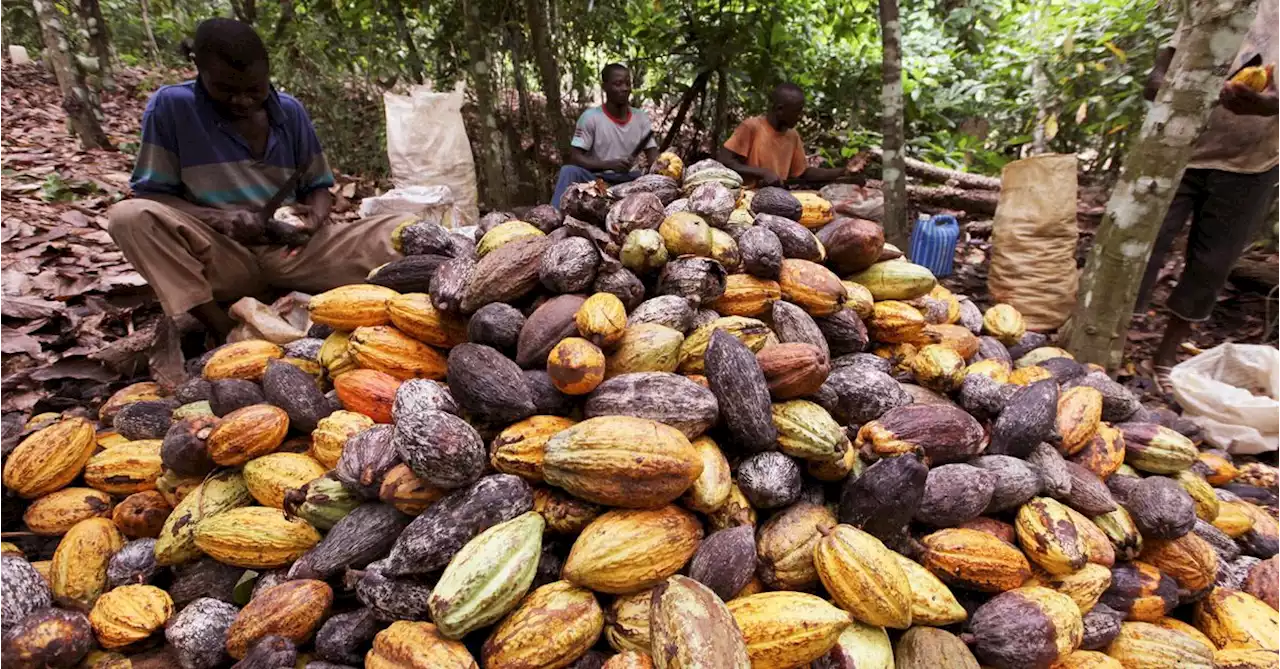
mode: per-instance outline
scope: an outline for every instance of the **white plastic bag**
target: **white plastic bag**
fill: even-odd
[[[1184,410],[1184,414],[1202,427],[1206,441],[1232,453],[1251,454],[1276,450],[1280,444],[1280,403],[1277,398],[1280,369],[1280,350],[1269,346],[1227,343],[1206,351],[1174,367],[1169,375],[1175,398]]]
[[[454,199],[449,186],[413,186],[401,188],[394,188],[378,196],[362,199],[358,213],[363,217],[385,214],[393,214],[404,213],[411,214],[424,221],[440,224],[446,227],[453,227],[453,215]]]
[[[387,134],[387,151],[394,185],[398,188],[417,186],[447,186],[452,193],[454,210],[453,222],[457,225],[469,225],[478,221],[477,190],[474,162],[461,111],[464,99],[463,89],[460,83],[453,92],[435,92],[424,86],[414,86],[408,95],[384,94]]]

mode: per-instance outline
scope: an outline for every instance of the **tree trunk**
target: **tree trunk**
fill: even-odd
[[[232,7],[235,18],[245,23],[252,25],[256,22],[256,0],[229,0]]]
[[[1109,200],[1081,279],[1076,307],[1059,340],[1081,363],[1092,362],[1114,370],[1121,362],[1127,331],[1146,263],[1196,140],[1222,87],[1223,77],[1253,19],[1257,0],[1190,0],[1182,21],[1191,28],[1183,36],[1158,95],[1124,161],[1123,170]]]
[[[882,35],[883,63],[882,111],[883,115],[882,167],[884,205],[883,225],[887,241],[905,249],[908,241],[908,208],[904,154],[904,109],[901,67],[901,30],[897,0],[879,0],[879,17]]]
[[[103,16],[99,0],[78,0],[77,7],[86,28],[89,44],[97,63],[100,86],[103,90],[115,90],[109,28]]]
[[[722,66],[718,71],[718,77],[714,111],[714,115],[711,133],[711,149],[713,156],[723,141],[727,123],[728,105],[728,75],[726,69]]]
[[[922,206],[962,211],[975,214],[994,215],[999,198],[999,192],[984,190],[968,190],[946,186],[938,186],[932,187],[909,184],[905,187],[909,202]]]
[[[1051,130],[1049,126],[1051,119],[1056,126],[1056,117],[1051,115],[1051,98],[1049,78],[1044,71],[1043,64],[1040,56],[1032,65],[1032,96],[1036,106],[1035,125],[1033,129],[1033,139],[1030,151],[1033,155],[1046,153],[1048,149],[1048,143],[1056,132],[1056,128]]]
[[[482,192],[488,208],[504,210],[509,208],[510,199],[501,159],[504,137],[497,123],[491,65],[483,27],[485,21],[480,3],[475,0],[464,0],[464,21],[470,79],[476,101],[479,132],[476,142],[480,149],[480,160],[485,182]]]
[[[904,166],[907,174],[929,182],[946,184],[971,189],[999,191],[1001,187],[1001,179],[953,170],[908,157],[904,157]],[[882,150],[878,148],[870,148],[869,153],[876,162],[882,161]]]
[[[566,156],[572,137],[572,124],[563,111],[561,96],[561,75],[556,57],[552,47],[552,40],[548,26],[545,0],[526,0],[526,10],[534,63],[538,71],[541,88],[546,101],[545,111],[555,140],[557,151]]]
[[[33,0],[33,4],[42,32],[46,55],[49,59],[63,97],[62,106],[67,116],[72,133],[77,137],[83,149],[112,149],[111,143],[101,126],[101,113],[96,96],[85,83],[84,75],[71,54],[58,7],[50,0]]]
[[[160,57],[158,45],[155,38],[150,18],[150,13],[149,0],[140,0],[141,19],[148,39],[148,45],[153,61],[158,67],[160,64]]]
[[[408,67],[410,76],[415,84],[422,84],[424,80],[424,63],[417,49],[403,9],[402,0],[388,0],[386,4],[395,24],[398,36],[406,50],[406,66]]]
[[[525,51],[523,42],[524,36],[518,24],[508,24],[514,85],[517,95],[519,114],[517,129],[522,126],[527,127],[532,143],[532,149],[525,153],[523,146],[517,131],[512,149],[518,154],[517,167],[526,175],[532,185],[528,194],[538,201],[542,201],[551,194],[549,190],[544,193],[544,186],[549,185],[543,178],[542,165],[538,159],[541,154],[544,138],[541,124],[533,110],[533,105],[524,75],[526,70]]]
[[[272,44],[278,44],[284,37],[289,26],[295,18],[295,11],[294,0],[280,0],[280,12],[273,30],[272,39]]]
[[[660,151],[667,151],[673,143],[679,132],[693,101],[706,86],[712,71],[707,70],[699,73],[693,82],[683,95],[674,120],[661,144]]]

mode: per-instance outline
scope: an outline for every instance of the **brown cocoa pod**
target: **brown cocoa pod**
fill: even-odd
[[[354,589],[360,602],[380,620],[384,622],[393,622],[397,620],[426,621],[430,617],[427,602],[431,595],[431,588],[424,584],[408,579],[400,579],[388,578],[376,569],[367,569],[360,573]],[[348,572],[349,577],[358,572]]]
[[[331,587],[323,581],[304,579],[286,581],[268,588],[255,596],[241,611],[227,632],[227,651],[233,657],[245,658],[250,648],[273,635],[279,635],[297,644],[308,641],[326,614],[332,602],[333,594]]]
[[[988,471],[970,465],[957,463],[933,467],[927,474],[924,495],[915,514],[915,520],[937,527],[951,527],[976,518],[983,513],[990,503],[996,484],[997,477]]]
[[[1020,390],[1014,394],[992,426],[990,443],[986,449],[987,453],[1025,458],[1035,446],[1042,442],[1050,440],[1055,430],[1058,398],[1058,384],[1051,379],[1034,383]]]
[[[741,268],[747,273],[759,278],[777,280],[784,255],[782,242],[773,231],[763,226],[752,226],[743,231],[736,239],[741,257]]]
[[[316,655],[326,661],[357,666],[363,666],[366,649],[383,626],[372,611],[366,607],[351,611],[335,614],[328,619],[317,632],[315,640]]]
[[[376,499],[383,479],[388,471],[400,462],[393,440],[394,429],[393,425],[379,424],[361,431],[348,439],[334,472],[336,478],[349,488],[367,499]]]
[[[890,542],[900,537],[922,501],[926,485],[928,469],[914,453],[883,459],[864,470],[860,476],[847,478],[841,492],[839,507],[839,522],[857,527],[884,541]]]
[[[784,257],[806,260],[814,262],[821,262],[823,258],[823,251],[817,237],[800,223],[778,216],[762,213],[755,216],[755,226],[768,229],[777,236],[781,244]]]
[[[410,519],[391,506],[380,503],[367,503],[361,505],[338,521],[319,543],[295,562],[288,572],[290,578],[326,580],[339,573],[345,568],[359,569],[386,555],[401,533],[409,525]]]
[[[863,271],[878,261],[885,242],[883,229],[878,223],[860,218],[842,218],[836,219],[821,229],[816,235],[826,249],[828,264],[842,276]]]
[[[708,389],[680,375],[663,372],[644,372],[618,375],[601,383],[589,396],[583,408],[584,418],[611,415],[623,415],[649,419],[675,427],[690,439],[696,438],[716,423],[719,414],[716,396]]]
[[[1277,573],[1280,569],[1280,557],[1274,556],[1261,561],[1250,568],[1240,589],[1256,597],[1269,605],[1274,609],[1280,609],[1278,602],[1280,598],[1280,581],[1277,577]]]
[[[316,378],[297,367],[288,363],[273,360],[268,362],[262,383],[266,401],[285,410],[289,417],[291,426],[305,433],[313,431],[320,420],[331,414],[334,410],[316,383]]]
[[[456,255],[451,232],[440,224],[428,221],[412,221],[397,227],[392,236],[393,247],[405,256],[417,256],[430,254],[452,256]],[[503,212],[494,212],[501,216]]]
[[[556,388],[549,375],[545,370],[524,370],[523,375],[530,392],[535,408],[535,414],[540,415],[567,416],[575,411],[577,407],[573,397],[565,394]]]
[[[505,426],[533,415],[534,407],[531,394],[518,365],[492,347],[467,343],[453,347],[448,356],[448,380],[450,392],[461,409],[481,423],[498,426]]]
[[[239,662],[232,666],[232,669],[279,669],[295,666],[297,658],[297,650],[294,642],[282,636],[272,635],[258,639]]]
[[[460,414],[459,409],[448,388],[442,383],[426,379],[411,379],[402,383],[397,389],[392,408],[393,423],[397,423],[407,416],[426,411],[441,411],[456,415]]]
[[[441,312],[457,314],[462,313],[462,304],[476,267],[476,261],[469,255],[455,257],[439,266],[430,281],[429,290],[432,305]]]
[[[543,254],[551,244],[545,236],[517,238],[488,253],[476,263],[460,306],[463,313],[470,313],[487,304],[494,302],[512,302],[531,292],[539,283],[539,271]]]
[[[783,300],[778,300],[773,303],[771,311],[772,328],[782,343],[805,343],[817,347],[827,359],[831,359],[831,352],[825,336],[813,317],[798,306]]]
[[[505,303],[492,303],[477,310],[470,318],[467,325],[468,340],[473,343],[487,345],[504,352],[514,351],[521,331],[525,323],[525,317],[519,310]]]
[[[621,266],[613,269],[601,269],[597,274],[596,280],[592,285],[592,293],[599,293],[603,292],[615,295],[622,301],[627,310],[632,310],[645,299],[645,289],[643,284],[635,274]]]
[[[1175,539],[1188,533],[1194,528],[1196,518],[1194,503],[1189,494],[1179,485],[1170,479],[1159,476],[1151,476],[1137,482],[1119,501],[1127,510],[1144,538],[1155,539]],[[1117,488],[1113,487],[1111,492],[1116,492]],[[1116,486],[1122,485],[1117,481]]]
[[[174,399],[183,405],[200,401],[207,401],[211,399],[212,391],[212,383],[200,376],[194,376],[176,387],[174,391]]]
[[[1073,379],[1081,377],[1087,373],[1083,365],[1070,358],[1064,357],[1054,357],[1037,364],[1047,370],[1052,374],[1054,379],[1060,384],[1064,384]]]
[[[751,456],[742,462],[737,469],[738,486],[754,508],[761,509],[781,508],[790,505],[798,499],[802,486],[800,468],[793,459],[778,451],[768,451]]]
[[[172,509],[162,493],[154,490],[133,493],[114,508],[112,514],[113,521],[125,536],[132,538],[157,538]]]
[[[52,605],[52,594],[48,583],[25,558],[9,555],[0,556],[0,587],[4,591],[0,596],[0,627],[5,633],[33,612]]]
[[[1040,476],[1042,491],[1047,495],[1056,499],[1062,498],[1070,494],[1072,479],[1066,467],[1066,461],[1057,449],[1046,443],[1035,445],[1024,461]]]
[[[1018,388],[1014,385],[999,382],[983,374],[970,373],[965,375],[964,379],[961,384],[959,395],[959,404],[967,411],[981,419],[988,420],[998,416]]]
[[[687,301],[677,295],[663,295],[646,300],[634,309],[628,317],[627,323],[628,327],[646,323],[652,323],[665,326],[682,333],[690,332],[694,311]]]
[[[611,207],[606,217],[605,228],[613,238],[619,240],[636,230],[657,230],[665,216],[662,201],[653,192],[636,192],[627,195]]]
[[[855,445],[867,448],[880,456],[890,456],[911,452],[920,452],[931,466],[941,464],[964,461],[982,451],[985,433],[982,427],[973,417],[954,405],[916,403],[892,409],[860,428]]]
[[[4,634],[0,659],[6,667],[15,667],[19,669],[37,669],[47,667],[74,667],[94,646],[94,635],[88,618],[82,613],[52,608],[43,608],[32,612],[8,629]]]
[[[664,266],[658,280],[656,290],[657,295],[675,295],[683,298],[695,308],[712,303],[725,292],[727,272],[719,262],[709,258],[690,256],[672,260]]]
[[[831,356],[839,356],[861,352],[865,350],[868,344],[868,335],[866,327],[856,313],[851,308],[844,308],[830,316],[815,318],[817,324],[828,344]]]
[[[218,418],[210,416],[180,420],[171,425],[163,440],[161,450],[161,458],[164,468],[182,476],[204,476],[217,467],[208,453],[206,439],[219,422]]]
[[[107,586],[109,590],[124,585],[149,584],[159,568],[155,558],[155,539],[145,538],[129,542],[110,559],[107,569]]]
[[[184,669],[213,669],[224,664],[229,658],[225,650],[227,632],[240,611],[232,604],[212,598],[202,598],[193,601],[179,611],[165,626],[165,638],[174,650],[179,665]]]
[[[542,285],[555,293],[572,293],[586,291],[595,280],[600,259],[599,253],[596,248],[589,240],[578,237],[571,237],[551,244],[541,258],[539,268],[539,278]]]
[[[1064,463],[1072,480],[1070,493],[1062,498],[1063,502],[1085,515],[1091,517],[1108,513],[1116,508],[1116,504],[1109,489],[1097,475],[1074,462],[1068,461]]]
[[[829,370],[827,359],[821,350],[811,344],[797,343],[784,343],[764,348],[755,355],[767,382],[771,393],[775,399],[784,400],[804,397],[816,393],[826,380]]]
[[[706,585],[724,601],[732,599],[750,581],[756,570],[757,560],[754,528],[747,525],[715,531],[702,541],[690,562],[688,569],[689,577]]]
[[[1178,604],[1178,586],[1174,580],[1149,564],[1142,562],[1127,562],[1113,565],[1111,583],[1098,601],[1117,614],[1120,618],[1132,621],[1153,622],[1168,614]]]
[[[876,420],[891,410],[909,404],[912,399],[896,380],[881,372],[852,366],[835,368],[828,376],[822,387],[830,390],[835,400],[833,406],[823,406],[842,424],[859,425]]]
[[[464,545],[481,532],[496,524],[510,520],[533,509],[532,490],[527,482],[514,475],[497,474],[482,478],[470,487],[450,493],[415,518],[397,538],[387,558],[378,563],[385,575],[394,576],[430,573],[443,568]]]
[[[210,382],[211,388],[209,401],[211,409],[215,416],[221,417],[239,409],[249,406],[264,403],[265,399],[262,387],[256,382],[240,379],[225,379]]]
[[[749,348],[735,337],[721,330],[717,330],[712,333],[704,358],[705,371],[711,390],[715,395],[726,426],[738,445],[752,452],[758,452],[773,448],[777,440],[777,430],[772,421],[771,404],[767,382],[754,355]]]
[[[421,480],[434,487],[445,489],[454,489],[470,485],[482,475],[486,464],[486,450],[484,441],[471,425],[455,415],[440,411],[426,411],[405,416],[394,425],[393,444],[400,458]]]
[[[551,349],[564,338],[577,335],[575,315],[585,301],[582,295],[561,295],[548,300],[536,309],[524,324],[517,339],[516,363],[523,368],[544,367]]]
[[[174,400],[165,399],[163,400],[150,400],[134,402],[123,407],[116,413],[113,423],[114,429],[128,440],[163,439],[172,423],[172,412],[180,405]]]
[[[233,602],[235,586],[244,573],[243,569],[220,563],[211,558],[205,557],[195,562],[171,567],[174,576],[167,590],[177,609],[194,600],[207,597],[227,602]]]
[[[964,642],[950,633],[938,628],[917,626],[907,630],[899,639],[895,649],[893,666],[897,669],[979,669],[980,665]]]
[[[394,260],[373,270],[365,279],[366,283],[386,287],[403,294],[412,293],[428,293],[430,289],[430,281],[440,266],[450,260],[452,256],[440,254],[425,254],[409,256]]]
[[[984,513],[996,513],[1018,508],[1041,492],[1042,483],[1039,475],[1023,461],[1010,456],[996,455],[987,455],[973,459],[970,464],[989,472],[994,476],[995,487]]]

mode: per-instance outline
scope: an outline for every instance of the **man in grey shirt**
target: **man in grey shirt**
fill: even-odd
[[[568,163],[561,167],[551,203],[558,209],[564,193],[571,184],[589,182],[599,178],[611,184],[632,181],[641,175],[633,169],[637,155],[643,151],[651,165],[658,156],[658,147],[653,138],[651,121],[645,112],[630,106],[632,79],[630,70],[623,65],[614,63],[605,66],[602,71],[602,85],[606,102],[601,106],[588,109],[578,119],[571,144]]]

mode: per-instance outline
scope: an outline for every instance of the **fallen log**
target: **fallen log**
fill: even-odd
[[[939,183],[972,189],[999,191],[1002,183],[998,178],[962,172],[938,166],[914,158],[906,157],[905,164],[908,175],[928,182]],[[881,149],[877,147],[869,150],[869,158],[879,165],[882,153]]]
[[[917,205],[956,210],[979,214],[994,215],[999,198],[999,192],[986,190],[969,190],[948,186],[926,186],[908,183],[907,190],[909,201]]]
[[[1229,281],[1238,288],[1244,290],[1251,290],[1265,295],[1275,288],[1280,279],[1276,263],[1245,259],[1240,259],[1231,270],[1229,276]]]

